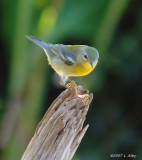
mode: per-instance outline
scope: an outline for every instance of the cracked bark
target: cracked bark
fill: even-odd
[[[84,121],[85,121],[89,106],[92,100],[93,96],[93,95],[88,93],[88,91],[84,90],[81,86],[77,86],[77,90],[78,94],[83,95],[80,99],[80,97],[74,97],[71,92],[67,89],[58,96],[51,105],[45,114],[41,121],[37,127],[36,131],[22,157],[22,160],[71,160],[75,153],[87,129],[89,125],[87,125],[83,128]]]

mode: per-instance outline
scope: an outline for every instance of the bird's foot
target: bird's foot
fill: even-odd
[[[70,79],[68,80],[71,82],[66,85],[73,91],[73,92],[77,94],[77,87],[74,81]]]
[[[61,84],[72,93],[74,98],[78,98],[82,99],[83,102],[88,96],[87,92],[85,91],[86,92],[82,94],[78,93],[78,91],[77,86],[73,80],[69,79],[67,79],[71,82],[65,85]]]
[[[62,83],[61,84],[61,85],[70,91],[73,95],[77,95],[77,89],[75,83],[75,82],[67,84],[66,85]],[[74,83],[74,84],[73,85],[73,83]],[[74,87],[74,85],[75,85],[75,86]]]
[[[72,80],[70,80],[70,83],[66,85],[69,90],[73,93],[74,98],[78,98],[82,99],[82,101],[86,100],[87,97],[88,99],[88,94],[83,94],[83,95],[78,93],[77,87],[74,81]]]

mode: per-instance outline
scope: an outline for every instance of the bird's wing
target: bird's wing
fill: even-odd
[[[55,44],[57,45],[50,45],[50,49],[53,53],[56,57],[57,56],[63,60],[65,64],[66,63],[68,65],[73,65],[74,64],[76,59],[75,58],[75,52],[71,51],[68,50],[68,46],[60,44]]]

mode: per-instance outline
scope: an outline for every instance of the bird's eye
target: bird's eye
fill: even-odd
[[[88,57],[85,53],[84,58],[86,60],[88,60]]]

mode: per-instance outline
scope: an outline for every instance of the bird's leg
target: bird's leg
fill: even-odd
[[[72,94],[76,96],[77,94],[77,90],[75,82],[70,79],[66,76],[61,76],[60,83],[62,86],[69,90],[70,90],[71,93],[74,93]],[[71,82],[68,84],[66,84],[67,79],[68,80]]]
[[[62,83],[60,83],[61,85],[67,89],[74,95],[76,95],[76,92],[73,90],[71,88],[68,84],[66,85]]]
[[[69,78],[67,79],[71,82],[68,84],[67,84],[75,93],[76,95],[77,93],[77,88],[75,82]]]
[[[74,81],[69,78],[67,79],[71,82],[68,84],[67,84],[72,90],[74,93],[74,97],[78,97],[82,99],[82,101],[84,101],[85,103],[86,99],[87,97],[88,99],[88,94],[85,94],[81,95],[77,93],[77,87]]]
[[[60,80],[60,84],[67,89],[73,94],[74,98],[77,98],[78,97],[84,100],[84,99],[87,95],[88,98],[88,95],[87,94],[83,95],[79,95],[77,92],[77,88],[75,82],[72,80],[68,78],[68,79],[70,82],[70,83],[66,85],[67,84],[65,84],[61,81]]]

